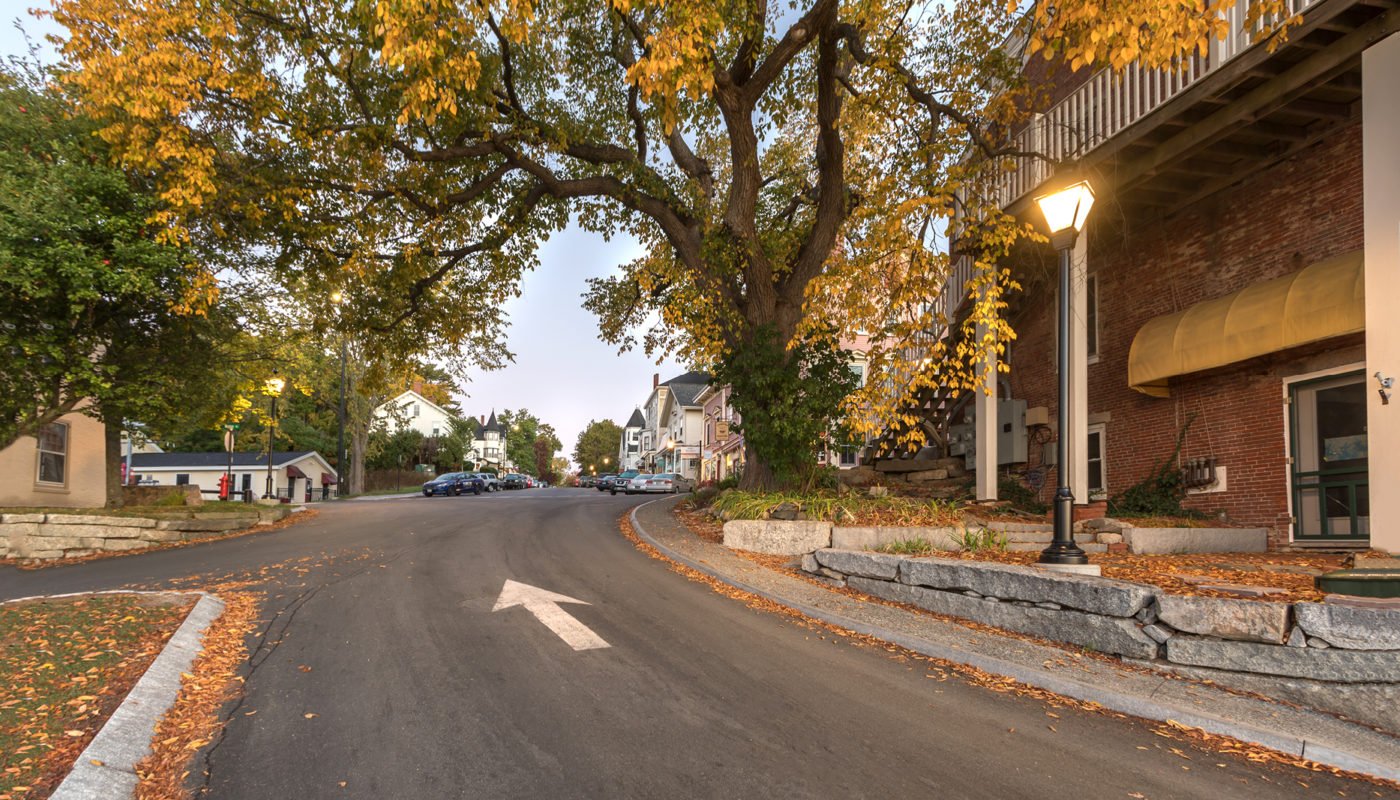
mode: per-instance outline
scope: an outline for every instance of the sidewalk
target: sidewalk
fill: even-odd
[[[873,636],[921,654],[972,667],[1082,701],[1097,703],[1109,710],[1157,721],[1171,721],[1255,744],[1337,768],[1400,781],[1400,740],[1328,715],[1229,693],[1206,685],[1121,666],[1096,658],[1076,658],[1063,649],[985,632],[881,603],[857,600],[802,579],[766,568],[719,545],[701,540],[669,513],[679,497],[649,502],[633,510],[631,518],[637,534],[668,557],[737,588],[761,596],[817,619],[858,633]]]

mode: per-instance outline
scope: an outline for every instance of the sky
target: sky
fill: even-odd
[[[509,315],[508,346],[516,361],[497,371],[472,370],[457,403],[468,415],[487,415],[493,410],[525,408],[555,429],[563,445],[561,454],[568,458],[578,437],[590,420],[609,419],[622,426],[635,408],[644,403],[650,393],[652,373],[659,373],[663,381],[685,372],[685,368],[667,356],[659,365],[639,350],[619,354],[616,348],[597,339],[597,318],[581,306],[587,278],[605,276],[639,254],[639,243],[623,235],[606,242],[601,236],[571,226],[541,245],[540,268],[524,276],[521,296],[510,300],[504,308]],[[20,17],[18,0],[0,0],[0,58],[26,53],[25,41],[11,22]],[[21,21],[32,39],[41,40],[44,34],[62,31],[54,22],[26,17]],[[46,5],[42,0],[22,6]]]

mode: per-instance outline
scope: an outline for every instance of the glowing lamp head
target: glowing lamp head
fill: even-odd
[[[1044,216],[1052,236],[1073,231],[1074,235],[1082,231],[1089,212],[1094,202],[1094,194],[1088,182],[1082,181],[1052,193],[1038,197],[1035,201]]]
[[[277,397],[281,395],[285,387],[286,382],[284,378],[274,374],[274,375],[265,381],[264,388],[264,392],[270,396]]]

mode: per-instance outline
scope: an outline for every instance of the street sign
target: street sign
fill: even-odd
[[[522,606],[573,649],[577,651],[606,648],[611,646],[590,629],[559,607],[559,603],[590,604],[580,600],[507,579],[492,611],[498,611],[518,605]]]
[[[223,426],[226,431],[237,431],[240,427],[240,423],[227,423]]]
[[[226,429],[224,435],[223,443],[226,451],[231,453],[234,448],[235,435],[233,429]]]

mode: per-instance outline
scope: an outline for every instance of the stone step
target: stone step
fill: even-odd
[[[890,459],[876,462],[875,467],[877,471],[889,473],[900,473],[919,472],[943,469],[948,470],[950,475],[956,470],[960,476],[965,470],[965,460],[959,457],[932,459]]]

